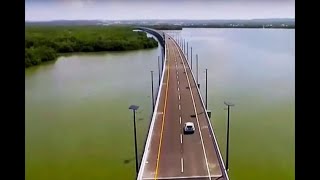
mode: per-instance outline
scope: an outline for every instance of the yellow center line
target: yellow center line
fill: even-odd
[[[169,73],[170,75],[169,66],[169,61],[167,61],[168,65],[167,63],[167,76],[166,89],[165,98],[163,114],[162,119],[162,124],[160,137],[159,144],[158,152],[157,157],[157,161],[156,166],[155,177],[153,178],[157,179],[158,171],[159,166],[160,156],[162,141],[164,125],[166,109],[167,99],[168,90],[169,82]]]

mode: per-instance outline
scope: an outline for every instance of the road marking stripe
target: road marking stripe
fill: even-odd
[[[183,157],[181,157],[181,172],[183,172]]]
[[[163,135],[164,126],[165,118],[166,109],[168,93],[169,80],[170,70],[169,65],[169,61],[167,61],[167,80],[166,85],[167,83],[166,89],[165,98],[163,114],[162,119],[162,124],[160,137],[158,151],[156,165],[155,175],[154,179],[157,179],[159,165],[160,157],[161,148]]]
[[[179,110],[181,110],[181,105],[179,103]]]
[[[202,178],[206,178],[210,176],[180,176],[178,177],[161,177],[157,178],[160,180],[161,179],[193,179]],[[211,178],[218,178],[222,176],[223,175],[212,175]],[[153,178],[144,178],[142,179],[148,180],[155,179]]]
[[[180,95],[180,93],[179,96],[178,95],[179,98],[179,102],[181,98]]]
[[[181,115],[179,118],[180,123],[181,125]]]
[[[200,137],[203,151],[206,162],[207,170],[209,178],[210,179],[211,179],[210,176],[210,172],[208,163],[208,159],[207,158],[205,149],[202,136],[201,130],[198,117],[196,108],[194,99],[193,94],[191,88],[189,88],[191,95],[191,96],[193,103],[194,110],[196,115],[197,123],[199,130]],[[185,74],[186,74],[187,79],[189,87],[191,87],[188,75],[187,73],[185,64],[183,59],[180,53],[180,52],[179,50],[179,54],[182,60],[183,65],[186,72]]]
[[[178,86],[178,92],[180,90]]]
[[[176,76],[177,78],[178,80],[178,75]]]
[[[180,139],[181,145],[183,143],[182,138],[182,134],[180,134]]]
[[[180,84],[178,80],[178,86]]]

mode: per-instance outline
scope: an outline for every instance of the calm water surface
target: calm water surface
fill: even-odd
[[[225,159],[227,111],[223,101],[229,101],[235,104],[231,109],[230,119],[231,123],[230,128],[229,170],[230,179],[258,179],[262,180],[273,179],[294,180],[294,146],[295,78],[295,30],[266,29],[185,29],[181,32],[170,33],[178,37],[184,38],[193,49],[193,65],[195,65],[195,54],[199,55],[199,80],[202,86],[201,91],[205,96],[205,68],[208,68],[208,107],[213,113],[212,120],[215,132],[218,137],[219,145]]]
[[[160,48],[156,49],[114,53],[79,54],[61,57],[56,61],[27,69],[25,74],[26,116],[26,180],[55,179],[134,179],[135,174],[134,159],[132,119],[132,114],[127,107],[132,104],[140,105],[137,115],[137,121],[139,148],[141,153],[151,113],[151,105],[150,90],[151,85],[150,70],[155,71],[154,78],[157,83],[157,57],[160,53]],[[294,104],[295,32],[294,30],[232,29],[184,29],[183,31],[169,32],[177,36],[185,38],[193,48],[193,60],[195,60],[195,54],[199,54],[199,78],[201,85],[201,90],[204,96],[205,78],[204,70],[208,68],[208,105],[213,114],[212,120],[222,154],[225,158],[226,118],[227,112],[223,103],[226,99],[236,105],[231,109],[230,150],[230,179],[245,180],[267,179],[294,180]]]

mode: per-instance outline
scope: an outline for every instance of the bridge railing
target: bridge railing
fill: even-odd
[[[136,27],[136,29],[144,31],[149,33],[155,36],[159,41],[161,46],[164,47],[165,47],[165,43],[164,38],[165,40],[164,33],[160,33],[159,31],[152,29],[144,27]]]
[[[159,104],[160,96],[162,88],[163,81],[165,69],[165,65],[167,61],[166,54],[166,49],[167,51],[166,45],[164,40],[164,36],[161,36],[157,31],[153,31],[152,34],[156,36],[158,38],[155,34],[158,33],[163,39],[163,46],[162,46],[164,50],[163,53],[164,54],[163,57],[164,58],[162,66],[161,80],[159,86],[157,94],[156,103],[153,111],[151,120],[149,124],[148,133],[147,138],[144,145],[144,149],[141,161],[140,160],[139,171],[137,176],[137,180],[142,180],[144,169],[148,155],[149,151],[149,148],[153,131],[152,131],[154,126],[156,117],[157,115],[157,111]],[[145,31],[143,30],[145,29],[141,28],[139,29]],[[161,43],[161,39],[157,39],[160,41]],[[149,29],[148,29],[148,31],[152,31]]]
[[[198,93],[200,97],[202,107],[205,109],[206,113],[206,119],[210,127],[210,131],[209,131],[212,138],[212,140],[216,148],[215,149],[215,150],[219,157],[219,161],[220,167],[224,168],[222,170],[222,172],[223,176],[226,177],[227,180],[229,180],[229,178],[224,164],[220,150],[217,142],[216,137],[214,133],[210,119],[208,115],[207,110],[205,107],[203,99],[201,95],[200,90],[197,84],[196,87]],[[182,51],[180,47],[176,41],[171,37],[171,38],[175,43],[179,50],[180,54],[182,54],[184,58],[187,62],[188,67],[190,70],[194,81],[195,81],[195,77],[193,73],[193,72],[190,67],[191,67],[188,60],[185,55]]]
[[[136,28],[136,29],[147,32],[148,33],[156,37],[156,38],[159,42],[161,46],[162,51],[161,52],[161,56],[163,64],[164,64],[165,49],[166,49],[164,45],[166,44],[164,42],[163,44],[160,42],[164,41],[164,35],[160,35],[162,34],[160,32],[149,28],[140,27]],[[153,113],[153,111],[150,115],[150,120],[149,122],[147,134],[149,134],[150,129],[152,121]],[[141,164],[143,156],[142,155],[139,159],[139,170],[141,165]],[[160,92],[160,87],[162,80],[159,85],[158,83],[158,88],[156,92],[158,95],[159,90]],[[147,136],[145,141],[144,142],[143,149],[145,149],[147,142]],[[163,67],[162,70],[163,72]]]

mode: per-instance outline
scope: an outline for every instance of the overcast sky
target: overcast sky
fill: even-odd
[[[267,18],[295,18],[295,4],[294,0],[26,0],[25,7],[25,20],[37,21],[56,20],[74,20],[78,19],[85,20],[93,20],[91,19],[106,20],[143,19],[244,19]]]

